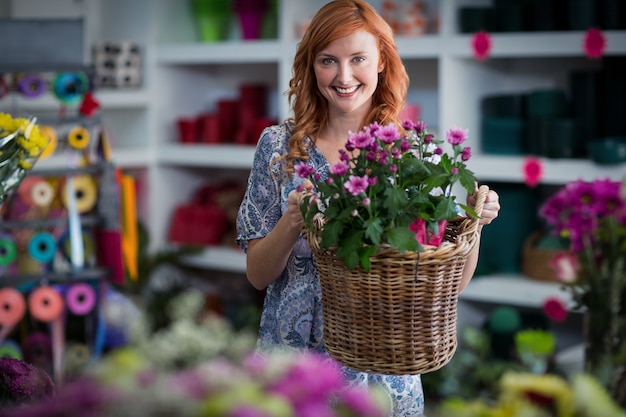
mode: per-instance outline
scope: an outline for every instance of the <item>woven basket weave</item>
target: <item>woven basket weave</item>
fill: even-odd
[[[447,224],[444,240],[439,247],[425,246],[424,252],[400,252],[388,246],[380,246],[371,260],[371,268],[369,272],[359,267],[349,271],[332,250],[321,249],[319,245],[319,229],[306,231],[305,236],[309,242],[318,268],[321,283],[324,324],[324,341],[326,349],[331,356],[350,368],[361,371],[384,374],[421,374],[437,370],[450,361],[456,349],[457,305],[460,281],[467,257],[476,246],[478,238],[478,218],[459,217]],[[480,188],[475,209],[480,217],[488,188],[484,186]]]

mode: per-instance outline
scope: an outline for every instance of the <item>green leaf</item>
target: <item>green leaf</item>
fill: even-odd
[[[365,223],[365,235],[374,245],[378,245],[381,241],[381,238],[384,230],[381,224],[381,218],[369,218]]]
[[[406,227],[397,227],[387,232],[387,237],[389,244],[396,248],[402,252],[407,251],[417,251],[420,247],[419,243],[417,242],[415,233],[410,230]]]
[[[448,220],[452,219],[458,215],[456,203],[452,199],[444,198],[438,204],[435,211],[435,219],[439,220],[440,219],[448,219]]]

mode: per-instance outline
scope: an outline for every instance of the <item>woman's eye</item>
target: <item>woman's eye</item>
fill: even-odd
[[[357,62],[362,62],[366,59],[364,57],[358,56],[352,59],[354,60],[352,61]]]
[[[335,61],[331,58],[325,58],[322,60],[322,64],[327,65],[329,65],[333,63]]]

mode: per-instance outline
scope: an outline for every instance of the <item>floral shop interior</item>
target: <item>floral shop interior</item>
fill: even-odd
[[[237,217],[262,131],[291,117],[289,90],[295,52],[313,16],[329,0],[0,0],[0,362],[0,415],[15,416],[386,416],[384,401],[374,387],[359,393],[345,390],[319,358],[282,353],[263,362],[251,355],[255,348],[266,292],[254,288],[246,278],[246,254],[237,244]],[[414,314],[435,324],[445,315],[450,343],[434,340],[428,350],[448,349],[448,357],[420,373],[427,414],[431,417],[525,416],[626,417],[626,2],[615,0],[367,0],[392,28],[399,53],[410,79],[403,115],[438,139],[454,126],[467,134],[464,162],[478,183],[498,192],[501,208],[496,219],[476,235],[481,255],[468,287]],[[415,289],[420,280],[415,262],[408,277],[394,278]],[[324,306],[325,342],[330,348],[330,333]],[[466,189],[451,190],[464,202]],[[329,354],[342,363],[342,354],[329,349]],[[335,293],[341,305],[345,293]],[[460,236],[448,243],[459,246]]]

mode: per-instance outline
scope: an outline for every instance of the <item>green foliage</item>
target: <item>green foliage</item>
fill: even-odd
[[[416,239],[415,224],[420,218],[432,232],[437,232],[441,220],[450,221],[459,215],[459,207],[466,209],[467,214],[475,215],[474,210],[458,203],[452,192],[453,185],[459,183],[471,194],[475,188],[475,175],[464,165],[470,156],[470,148],[460,145],[466,138],[466,133],[458,128],[447,131],[448,141],[453,151],[451,155],[446,154],[441,146],[443,142],[427,132],[424,123],[404,122],[402,130],[392,124],[381,126],[375,123],[356,133],[350,133],[345,149],[340,150],[341,161],[330,168],[330,172],[317,172],[304,163],[295,167],[299,176],[313,181],[315,189],[313,194],[305,194],[301,206],[306,228],[315,228],[316,216],[323,215],[320,245],[323,249],[336,248],[338,257],[343,260],[347,268],[352,269],[360,266],[369,271],[369,258],[381,244],[387,244],[402,252],[424,250]]]

